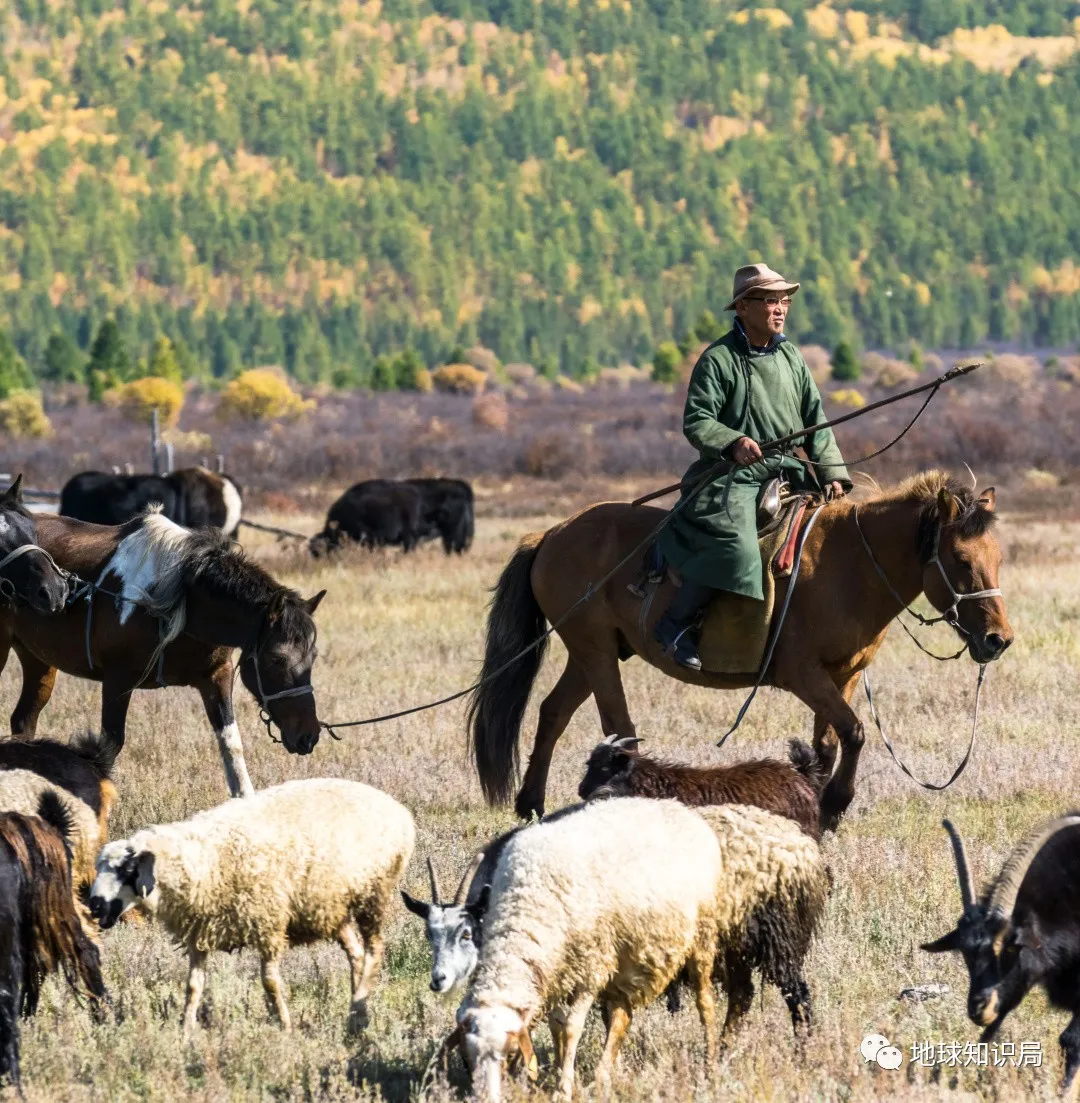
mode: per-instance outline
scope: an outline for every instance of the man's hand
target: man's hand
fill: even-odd
[[[738,439],[732,446],[732,457],[738,465],[743,466],[752,464],[762,459],[762,452],[758,444],[749,437],[744,436]]]
[[[829,497],[831,501],[844,496],[846,492],[841,482],[835,480],[828,484],[828,488],[830,492]]]

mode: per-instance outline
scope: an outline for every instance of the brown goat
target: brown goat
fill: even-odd
[[[789,745],[790,763],[767,758],[719,767],[701,768],[658,760],[637,751],[637,738],[612,736],[600,743],[592,752],[578,792],[581,799],[615,796],[634,796],[658,799],[671,798],[693,807],[722,804],[749,804],[797,822],[805,833],[817,841],[821,835],[820,796],[829,775],[809,745],[793,738]]]
[[[60,798],[53,793],[43,794],[37,817],[11,812],[0,814],[0,1081],[6,1078],[19,1085],[19,1015],[34,1015],[43,981],[48,974],[60,970],[74,992],[84,991],[92,1000],[92,1009],[100,1014],[107,995],[101,973],[99,948],[89,939],[76,912],[72,896],[71,859],[67,841],[71,824]]]

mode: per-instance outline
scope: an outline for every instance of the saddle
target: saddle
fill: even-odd
[[[707,609],[702,627],[699,650],[706,673],[753,674],[759,669],[768,640],[775,600],[775,579],[789,577],[793,568],[804,515],[816,496],[805,493],[792,493],[785,479],[775,478],[764,485],[758,499],[757,520],[764,600],[760,602],[741,595],[720,590]],[[642,600],[639,627],[644,638],[650,638],[652,625],[663,610],[653,611],[654,599],[660,586],[669,576],[675,585],[682,585],[679,576],[663,559],[658,543],[654,542],[644,555],[642,576],[626,588]]]

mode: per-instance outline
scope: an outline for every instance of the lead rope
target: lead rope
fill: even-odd
[[[980,709],[981,694],[987,668],[986,664],[980,664],[977,681],[972,728],[966,753],[947,781],[941,784],[931,783],[918,778],[898,756],[884,730],[875,707],[872,688],[868,676],[868,670],[863,670],[862,674],[864,687],[872,718],[883,742],[894,762],[911,780],[924,789],[932,791],[941,791],[950,787],[966,769],[972,754],[976,738]]]
[[[763,683],[788,612],[801,564],[803,550],[806,540],[825,504],[824,503],[815,509],[805,525],[801,534],[788,586],[778,619],[774,627],[754,685],[741,707],[733,724],[724,734],[716,744],[718,748],[723,746],[727,740],[740,726]]]

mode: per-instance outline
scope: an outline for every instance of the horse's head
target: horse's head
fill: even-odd
[[[257,643],[242,654],[240,670],[242,680],[281,732],[283,745],[289,753],[310,754],[318,742],[321,728],[317,716],[311,680],[312,668],[317,654],[316,631],[312,616],[325,594],[325,589],[306,601],[290,592],[270,607]]]
[[[924,590],[931,603],[943,614],[965,641],[970,655],[976,662],[986,663],[1001,656],[1015,638],[999,588],[1001,550],[994,531],[995,513],[995,492],[993,486],[982,492],[945,486],[940,489],[933,504],[925,510],[919,534],[920,549],[924,564]]]
[[[33,517],[24,506],[21,491],[22,476],[20,474],[8,489],[0,495],[0,603],[22,600],[35,612],[44,615],[55,614],[64,608],[68,594],[68,582],[47,552],[37,548],[37,532]]]

